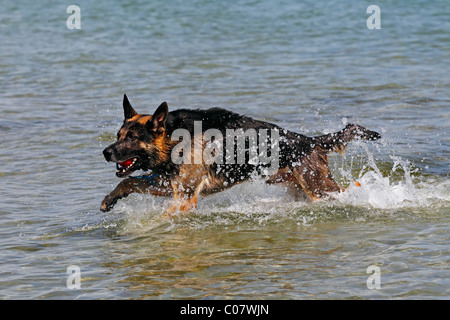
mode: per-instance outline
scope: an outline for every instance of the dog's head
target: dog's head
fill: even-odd
[[[117,141],[111,145],[104,149],[103,153],[106,160],[116,163],[117,168],[116,175],[119,177],[124,177],[139,169],[148,170],[156,167],[166,161],[168,152],[166,143],[167,139],[165,123],[168,115],[168,106],[166,102],[163,102],[152,115],[138,114],[131,105],[126,95],[124,95],[123,106],[125,119],[123,124],[117,135]]]

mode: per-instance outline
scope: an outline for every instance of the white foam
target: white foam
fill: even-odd
[[[353,185],[350,186],[347,191],[337,194],[336,199],[340,202],[357,206],[365,206],[369,205],[375,208],[387,209],[388,208],[397,208],[414,202],[416,190],[401,181],[394,184],[390,182],[390,178],[381,176],[379,173],[373,171],[369,171],[362,176],[358,181],[361,185],[360,187]]]
[[[391,209],[413,207],[424,207],[437,204],[438,202],[444,203],[450,201],[450,181],[447,180],[439,181],[434,178],[417,177],[413,178],[411,174],[411,165],[408,160],[404,160],[400,157],[392,155],[389,157],[393,160],[391,172],[387,175],[383,175],[377,166],[371,153],[366,149],[368,160],[367,164],[372,170],[365,173],[357,180],[362,186],[351,184],[347,191],[337,195],[336,198],[339,202],[356,206],[370,206],[374,208],[385,209]],[[392,177],[396,171],[404,172],[403,177],[394,179]]]
[[[344,192],[333,194],[334,200],[311,203],[307,201],[296,201],[286,193],[285,187],[278,185],[266,185],[263,179],[241,184],[219,193],[200,199],[195,212],[171,221],[161,218],[161,214],[170,204],[170,199],[164,199],[143,195],[134,195],[117,205],[117,209],[126,213],[126,224],[124,232],[128,233],[140,233],[161,229],[167,231],[180,225],[187,226],[197,229],[211,226],[238,226],[243,228],[285,221],[295,221],[305,226],[318,219],[328,219],[343,213],[350,217],[354,211],[357,215],[372,215],[372,209],[377,209],[376,216],[384,209],[389,216],[392,209],[411,208],[425,208],[426,213],[439,208],[440,212],[450,204],[450,181],[436,176],[411,176],[412,166],[408,161],[396,156],[390,156],[392,162],[383,162],[383,172],[378,167],[373,155],[368,148],[363,147],[367,156],[358,159],[363,162],[356,165],[359,169],[354,168],[353,158],[349,159],[352,165],[340,167],[342,178],[348,182],[356,180],[352,176],[356,177],[361,186],[357,186],[352,182],[349,188]],[[355,206],[363,209],[355,211]]]

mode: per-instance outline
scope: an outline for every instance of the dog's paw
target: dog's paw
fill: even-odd
[[[182,201],[176,201],[170,205],[170,206],[162,215],[162,217],[166,219],[175,217],[179,217],[183,216],[188,213],[193,211],[196,209],[197,201],[197,197],[188,200]]]
[[[111,210],[117,202],[118,199],[116,198],[114,198],[109,195],[107,195],[102,202],[100,209],[100,211],[105,212],[107,212]]]

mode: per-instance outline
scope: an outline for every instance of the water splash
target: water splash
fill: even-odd
[[[312,203],[305,200],[297,201],[292,198],[281,185],[268,185],[262,180],[247,182],[219,193],[200,199],[195,212],[170,220],[161,218],[161,214],[170,204],[170,200],[141,195],[133,195],[116,206],[116,210],[126,213],[124,233],[139,234],[150,232],[167,232],[177,228],[187,227],[192,229],[215,228],[254,229],[271,225],[292,227],[297,226],[307,227],[322,221],[350,220],[355,221],[364,221],[378,219],[389,221],[416,215],[426,216],[445,213],[450,203],[450,182],[440,177],[420,175],[417,169],[407,160],[395,155],[389,155],[390,162],[375,160],[374,154],[365,144],[361,143],[343,159],[344,165],[338,166],[340,171],[339,182],[346,182],[350,184],[345,192],[332,194],[334,200],[325,200]],[[360,183],[359,187],[354,184],[355,179]],[[364,152],[360,152],[360,146]]]
[[[403,159],[399,156],[393,155],[389,156],[392,161],[390,170],[388,174],[383,174],[387,169],[381,170],[374,159],[373,155],[367,146],[361,145],[367,156],[367,161],[362,167],[359,173],[358,181],[361,186],[351,184],[346,192],[341,193],[336,196],[336,200],[341,203],[356,206],[368,206],[379,209],[392,209],[414,207],[421,207],[432,206],[439,202],[444,203],[450,201],[450,196],[449,181],[422,176],[414,176],[411,174],[419,172],[407,159]],[[347,177],[351,175],[351,170],[344,173]],[[384,162],[384,166],[388,165]]]

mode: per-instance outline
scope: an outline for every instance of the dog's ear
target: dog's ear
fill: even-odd
[[[129,119],[136,115],[137,113],[133,108],[130,103],[125,93],[124,96],[123,101],[123,105],[125,120]]]
[[[152,116],[151,122],[152,124],[152,130],[155,131],[155,132],[165,128],[165,122],[167,118],[168,112],[168,104],[164,101],[157,109]]]

